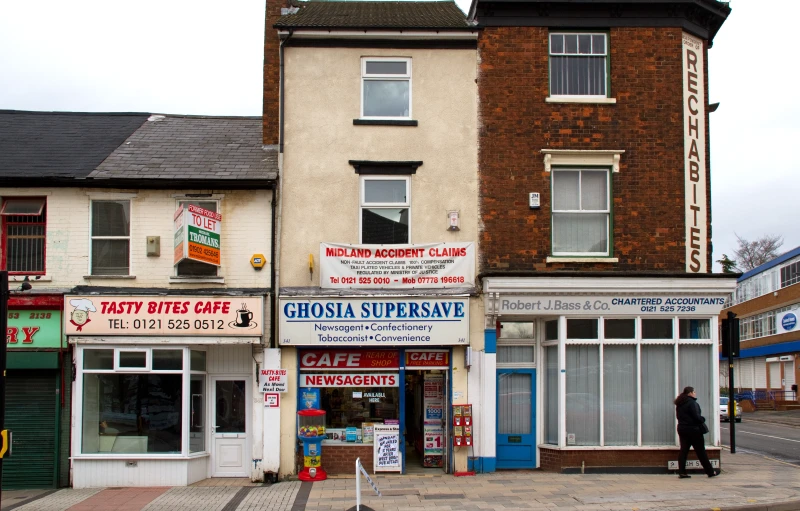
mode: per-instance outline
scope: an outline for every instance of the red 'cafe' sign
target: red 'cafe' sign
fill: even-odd
[[[302,370],[319,369],[339,369],[343,370],[364,369],[399,369],[399,352],[395,350],[360,350],[356,351],[346,350],[309,350],[302,353],[300,363]]]
[[[449,367],[449,352],[445,350],[406,350],[405,355],[405,365],[407,369],[417,368],[440,367]]]

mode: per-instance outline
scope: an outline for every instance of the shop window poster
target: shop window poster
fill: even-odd
[[[300,409],[320,409],[320,388],[305,388],[300,390]]]

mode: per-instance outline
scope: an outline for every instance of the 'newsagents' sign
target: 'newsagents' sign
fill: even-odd
[[[725,302],[725,298],[716,296],[670,295],[666,296],[534,296],[504,296],[499,299],[499,313],[504,314],[549,315],[621,314],[632,315],[640,314],[657,315],[718,315]]]
[[[392,299],[285,299],[280,302],[280,344],[285,345],[371,346],[426,345],[469,345],[469,327],[468,300],[464,298],[419,298],[405,297]]]

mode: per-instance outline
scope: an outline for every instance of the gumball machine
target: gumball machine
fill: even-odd
[[[297,475],[301,481],[319,481],[327,479],[327,474],[321,466],[321,460],[322,440],[326,438],[325,429],[325,425],[326,411],[317,409],[306,409],[297,412],[298,418],[298,438],[303,442],[304,462],[304,469]]]

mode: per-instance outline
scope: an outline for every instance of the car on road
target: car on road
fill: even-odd
[[[720,399],[720,419],[723,423],[729,421],[728,407],[729,403],[729,398],[722,396]],[[734,418],[735,422],[740,423],[742,420],[742,408],[739,403],[734,400]]]

